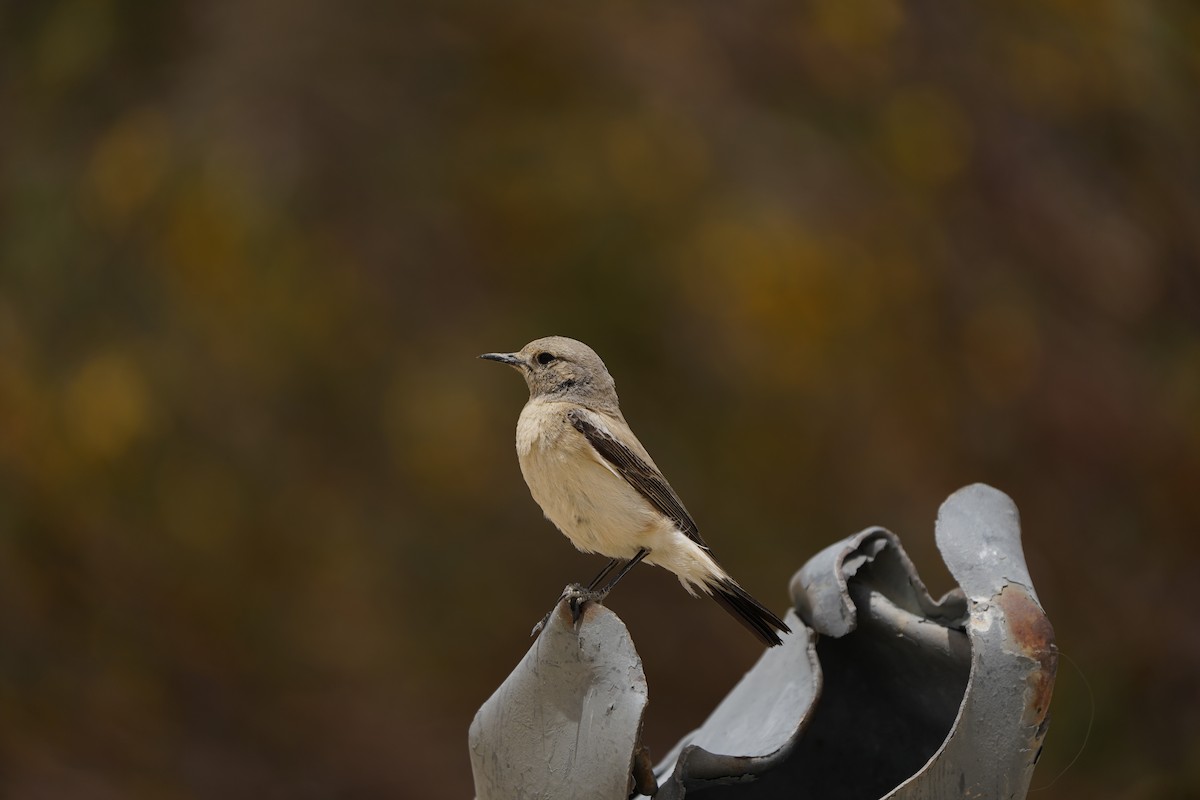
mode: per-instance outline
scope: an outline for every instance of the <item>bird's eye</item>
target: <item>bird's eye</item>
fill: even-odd
[[[542,365],[548,364],[557,359],[556,356],[548,352],[541,352],[536,357],[537,362]]]

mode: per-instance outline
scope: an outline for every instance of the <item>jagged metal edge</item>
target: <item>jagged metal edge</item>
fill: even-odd
[[[630,791],[630,776],[649,694],[642,666],[626,627],[616,614],[600,605],[588,603],[576,627],[565,599],[557,605],[540,635],[520,663],[478,711],[470,727],[469,744],[477,800],[511,800],[518,797],[575,798],[582,800],[626,800]]]

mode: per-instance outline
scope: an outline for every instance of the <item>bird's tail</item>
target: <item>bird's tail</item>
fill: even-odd
[[[777,632],[790,633],[790,628],[772,612],[760,603],[730,578],[724,576],[714,581],[707,586],[716,602],[768,646],[780,645],[782,641]]]

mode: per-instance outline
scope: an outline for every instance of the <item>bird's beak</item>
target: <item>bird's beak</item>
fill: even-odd
[[[525,367],[525,362],[514,353],[486,353],[479,356],[479,359],[490,360],[506,364],[515,367]]]

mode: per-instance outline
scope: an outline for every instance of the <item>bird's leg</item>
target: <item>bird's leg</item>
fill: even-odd
[[[531,637],[537,636],[545,627],[558,604],[565,598],[569,598],[573,621],[578,622],[583,603],[590,599],[599,597],[594,588],[601,583],[622,560],[613,558],[609,562],[587,587],[577,583],[568,584],[560,594],[553,607],[531,630]]]
[[[602,589],[592,592],[600,597],[591,599],[602,600],[631,569],[645,558],[651,551],[646,548],[640,548],[633,558],[626,562],[612,579]]]
[[[646,548],[640,548],[633,558],[625,562],[610,581],[600,589],[595,588],[605,580],[621,562],[621,559],[613,558],[590,583],[586,588],[579,584],[568,585],[560,596],[554,607],[565,598],[571,611],[573,623],[578,623],[587,602],[601,602],[616,585],[634,566],[642,561],[651,551]],[[548,622],[553,609],[531,630],[531,636],[537,636]]]
[[[549,612],[531,630],[531,637],[538,635],[546,626],[559,603],[566,599],[571,612],[573,623],[578,623],[585,603],[589,601],[602,599],[603,595],[578,583],[573,583],[567,585]],[[611,570],[611,566],[606,568],[597,581]],[[613,560],[614,565],[620,560]]]
[[[612,558],[601,571],[588,585],[585,590],[580,584],[572,584],[565,589],[556,602],[555,607],[566,595],[583,591],[589,594],[594,593],[596,589],[611,573],[621,562],[621,559]],[[540,622],[535,625],[531,632],[531,636],[537,636],[548,622],[553,611],[553,607],[543,618]],[[577,610],[573,604],[573,617],[577,622],[578,616]]]
[[[602,570],[587,586],[588,591],[595,591],[622,560],[613,557]]]
[[[587,602],[602,602],[616,585],[631,569],[645,558],[651,551],[646,548],[640,548],[633,558],[623,564],[612,579],[600,589],[595,588],[620,561],[619,559],[612,560],[585,591],[570,591],[575,587],[568,587],[568,591],[564,593],[572,612],[573,621],[578,622],[584,606]]]
[[[623,564],[612,579],[600,589],[595,588],[612,570],[615,565],[620,563],[620,559],[613,559],[587,588],[574,591],[570,591],[575,587],[569,587],[566,593],[574,621],[578,622],[583,606],[588,602],[602,602],[615,586],[634,566],[640,562],[649,554],[650,550],[646,548],[640,548],[633,558]]]

